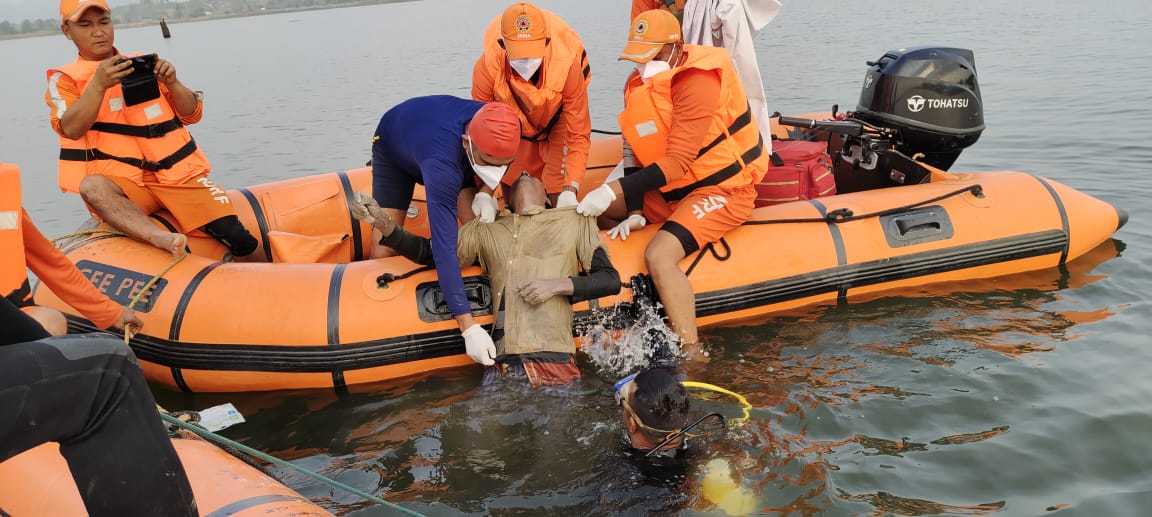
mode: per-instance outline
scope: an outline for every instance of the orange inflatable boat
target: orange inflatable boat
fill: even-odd
[[[1100,245],[1127,221],[1124,211],[1051,179],[1015,171],[955,173],[947,171],[963,149],[975,142],[984,126],[971,51],[923,48],[892,51],[870,64],[856,112],[801,118],[773,117],[773,137],[821,144],[827,151],[837,194],[756,208],[749,222],[686,258],[681,264],[694,288],[699,325],[744,320],[812,304],[849,302],[880,293],[928,284],[988,278],[1061,266]],[[370,191],[369,168],[271,182],[229,192],[243,222],[257,233],[274,264],[224,263],[224,248],[205,236],[191,238],[191,255],[167,272],[135,307],[147,326],[131,343],[150,380],[185,391],[239,391],[296,388],[335,388],[399,377],[441,368],[469,365],[460,334],[439,293],[435,273],[398,257],[367,261],[369,227],[350,218],[348,207],[355,190]],[[104,293],[126,304],[171,262],[169,255],[130,238],[93,234],[64,244],[62,248]],[[633,290],[624,288],[619,296],[578,304],[575,339],[598,328],[628,325]],[[644,280],[643,249],[659,225],[649,225],[622,242],[603,236],[621,278]],[[621,159],[620,137],[594,138],[583,191],[597,187]],[[481,323],[491,323],[491,293],[478,267],[463,271],[469,298]],[[93,328],[44,287],[35,288],[35,301],[65,310],[75,331]],[[428,236],[423,202],[416,200],[409,210],[405,227]],[[789,173],[785,170],[770,171],[775,192]],[[176,229],[170,217],[158,213],[157,223]]]
[[[333,515],[306,498],[219,448],[194,436],[173,439],[173,443],[188,476],[201,516],[289,516],[296,517]],[[68,468],[55,443],[48,443],[27,451],[0,464],[0,515],[16,517],[29,516],[81,517],[87,513]]]

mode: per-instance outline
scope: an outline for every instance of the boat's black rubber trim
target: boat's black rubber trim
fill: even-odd
[[[287,372],[341,372],[457,355],[464,352],[462,338],[457,330],[449,329],[357,343],[305,346],[219,344],[182,343],[143,335],[135,337],[130,344],[140,360],[187,370]],[[1060,253],[1067,245],[1067,232],[1050,230],[1027,235],[839,267],[733,288],[703,293],[697,296],[697,316],[724,314],[825,293],[837,293],[841,290],[1026,258]],[[601,316],[583,312],[575,314],[574,329],[586,329]],[[70,327],[82,332],[96,330],[87,320],[69,315]]]
[[[837,260],[837,266],[840,267],[847,265],[846,251],[846,247],[838,225],[834,221],[828,220],[828,216],[827,207],[820,201],[814,199],[809,201],[826,221],[826,225],[832,239]],[[847,287],[841,287],[837,293],[837,299],[838,303],[846,303],[847,297]]]
[[[1068,246],[1070,241],[1070,233],[1069,222],[1066,207],[1061,198],[1048,181],[1038,176],[1032,176],[1047,189],[1053,200],[1059,213],[1063,232],[1069,236],[1068,242],[1066,243],[1060,258],[1059,265],[1065,264],[1069,251]]]
[[[329,345],[336,345],[340,343],[339,329],[340,311],[340,297],[342,281],[347,264],[336,264],[331,273],[328,295],[327,306],[327,341]]]
[[[205,517],[224,517],[233,515],[254,507],[267,504],[289,501],[299,501],[311,503],[308,499],[298,496],[279,494],[269,494],[265,495],[255,496],[233,502],[209,513],[205,514]]]
[[[701,293],[696,299],[697,317],[717,315],[816,295],[922,276],[1045,255],[1061,253],[1067,247],[1068,233],[1058,230],[1049,230],[1031,234],[843,266],[739,287]]]
[[[363,250],[364,245],[360,222],[351,216],[351,210],[349,210],[347,215],[351,225],[351,236],[353,240],[353,261],[359,261],[364,259]],[[350,179],[345,171],[337,173],[344,193],[347,206],[351,208],[354,202],[354,194]]]
[[[183,319],[189,305],[199,286],[211,271],[226,263],[222,262],[214,262],[199,271],[190,281],[182,294],[174,311],[172,322],[170,326],[169,339],[173,341],[179,340]]]
[[[171,374],[174,382],[179,389],[183,392],[189,393],[193,391],[191,389],[187,384],[183,377],[181,369],[173,367],[171,370]]]
[[[245,198],[249,203],[257,223],[260,234],[260,240],[266,256],[269,262],[273,262],[273,256],[268,235],[269,231],[269,225],[263,209],[253,193],[247,188],[239,188],[238,190]]]

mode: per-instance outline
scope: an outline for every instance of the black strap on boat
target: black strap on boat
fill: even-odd
[[[112,160],[127,164],[146,171],[153,172],[169,169],[196,151],[197,146],[194,140],[190,139],[185,145],[164,159],[157,161],[151,161],[135,158],[112,155],[95,148],[83,149],[61,149],[59,159],[63,161],[76,161],[85,162],[99,160]]]
[[[394,275],[391,273],[385,273],[377,277],[377,288],[387,288],[389,283],[393,281],[405,279],[416,274],[426,271],[435,270],[434,266],[423,266],[399,275]]]
[[[745,221],[742,225],[756,225],[790,223],[829,223],[836,224],[856,220],[882,216],[903,212],[907,210],[939,201],[951,197],[970,192],[975,198],[984,198],[982,185],[975,184],[936,197],[902,206],[871,213],[856,215],[850,209],[844,208],[831,211],[825,217],[815,218],[782,219],[764,220],[753,220]]]
[[[721,262],[726,261],[732,256],[732,250],[730,246],[722,236],[718,242],[724,249],[724,255],[722,256],[717,252],[715,243],[709,243],[699,252],[689,267],[685,272],[686,276],[690,275],[695,268],[700,262],[704,256],[704,252],[709,252],[716,260]]]
[[[183,127],[183,123],[175,116],[170,120],[155,124],[141,126],[106,122],[95,122],[90,129],[96,131],[107,133],[123,135],[141,138],[158,138],[163,136],[170,132]]]

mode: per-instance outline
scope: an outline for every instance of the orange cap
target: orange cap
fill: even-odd
[[[519,147],[521,131],[519,119],[516,112],[509,105],[499,102],[491,102],[484,105],[472,118],[467,130],[467,134],[474,145],[483,152],[495,158],[510,158],[516,155]]]
[[[627,43],[618,60],[627,60],[639,63],[645,63],[653,59],[665,44],[681,41],[681,30],[680,23],[674,15],[668,11],[661,9],[655,9],[641,13],[634,19]]]
[[[105,0],[61,0],[59,8],[60,10],[61,22],[71,21],[75,22],[89,8],[93,7],[98,8],[110,14],[110,8]]]
[[[548,28],[543,12],[535,5],[525,2],[520,2],[511,6],[505,10],[501,18],[501,32],[504,44],[509,60],[529,58],[539,58],[544,57],[548,33]]]

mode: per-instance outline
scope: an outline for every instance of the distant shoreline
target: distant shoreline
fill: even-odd
[[[409,2],[418,0],[371,0],[349,5],[332,4],[294,8],[239,13],[223,15],[212,15],[200,17],[176,19],[165,18],[164,21],[170,26],[185,23],[258,16],[309,11],[326,10],[393,3]],[[18,34],[0,35],[0,41],[5,40],[40,37],[61,34],[59,27],[57,29]],[[113,20],[116,28],[131,28],[153,26],[159,27],[160,19],[132,22],[116,22],[114,15]]]

